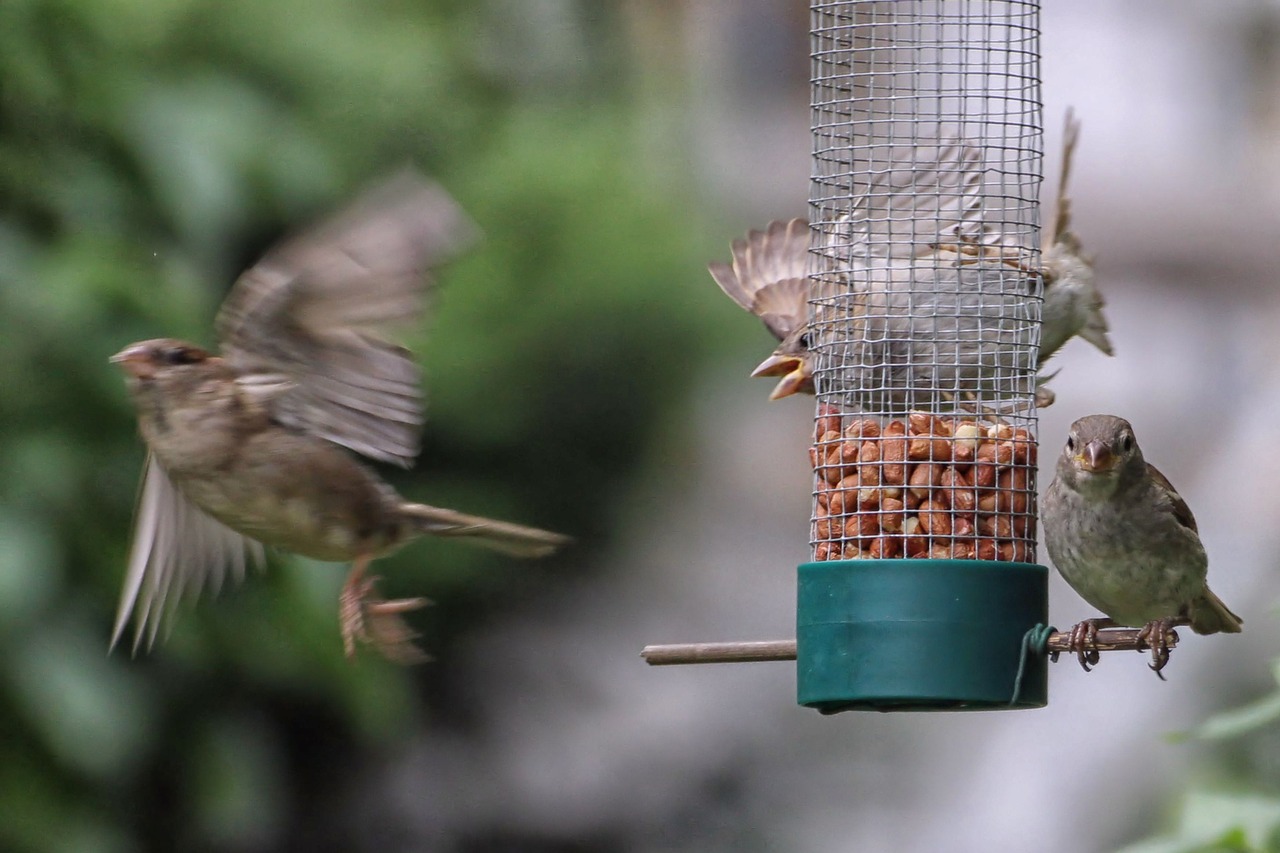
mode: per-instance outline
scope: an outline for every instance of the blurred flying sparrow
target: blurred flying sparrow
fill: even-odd
[[[953,138],[938,145],[919,146],[880,175],[854,204],[853,216],[842,215],[819,235],[821,253],[853,259],[851,282],[836,282],[822,271],[823,260],[815,260],[818,284],[811,289],[808,278],[810,235],[805,219],[776,222],[733,243],[731,264],[711,263],[708,268],[721,289],[742,307],[760,317],[781,344],[751,375],[781,377],[770,399],[814,391],[812,342],[808,302],[812,295],[820,304],[851,285],[856,294],[854,319],[839,311],[827,312],[825,325],[844,323],[841,339],[849,342],[854,354],[842,363],[856,365],[854,385],[887,393],[891,403],[912,387],[949,386],[963,394],[970,377],[997,367],[1020,368],[1019,305],[1001,284],[1007,274],[1034,275],[1020,263],[1018,249],[983,221],[983,164],[980,150],[963,140]],[[1040,271],[1045,286],[1037,369],[1071,337],[1078,335],[1110,355],[1112,350],[1092,267],[1071,227],[1070,200],[1066,192],[1080,124],[1068,113],[1055,228],[1046,234]],[[1038,380],[1037,405],[1051,405],[1054,395]]]
[[[419,371],[406,350],[387,339],[389,330],[421,320],[427,268],[473,238],[475,227],[442,187],[407,172],[370,191],[343,212],[304,235],[277,246],[238,279],[216,319],[220,356],[183,341],[159,339],[130,344],[110,359],[124,370],[148,452],[128,569],[112,639],[114,648],[132,615],[135,623],[134,650],[145,638],[149,647],[182,594],[217,588],[228,574],[240,579],[248,563],[261,564],[264,544],[325,561],[353,561],[339,604],[341,635],[349,658],[360,640],[398,663],[422,659],[400,614],[426,604],[425,599],[383,600],[375,592],[376,577],[366,576],[369,563],[423,534],[458,537],[519,557],[544,556],[569,540],[562,535],[406,501],[351,453],[408,467],[414,463],[422,420]]]
[[[1091,647],[1099,627],[1143,625],[1142,635],[1152,652],[1152,668],[1158,672],[1169,659],[1165,636],[1170,627],[1189,625],[1197,634],[1239,633],[1243,622],[1206,586],[1207,559],[1191,510],[1166,478],[1145,460],[1129,423],[1113,415],[1091,415],[1075,421],[1057,465],[1057,473],[1040,506],[1047,551],[1063,578],[1088,602],[1108,617],[1083,621],[1071,630],[1072,646],[1085,670],[1098,659]]]

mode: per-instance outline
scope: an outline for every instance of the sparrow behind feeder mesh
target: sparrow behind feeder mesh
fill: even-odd
[[[217,316],[218,355],[186,342],[162,338],[130,344],[110,359],[123,369],[148,451],[126,578],[111,642],[114,648],[132,616],[135,651],[145,638],[149,647],[183,594],[218,588],[228,575],[240,580],[249,564],[262,564],[264,544],[320,560],[353,562],[338,603],[345,654],[353,656],[357,642],[368,642],[389,659],[406,663],[423,659],[401,614],[426,604],[425,599],[382,600],[368,571],[370,562],[425,534],[460,538],[518,557],[543,557],[570,540],[559,534],[406,501],[354,455],[410,467],[417,454],[422,417],[420,372],[409,351],[391,342],[389,332],[422,319],[428,269],[474,238],[475,226],[441,187],[408,171],[367,192],[346,210],[298,237],[278,245],[237,280]]]
[[[723,291],[742,307],[760,317],[781,344],[751,375],[781,377],[770,397],[775,400],[796,393],[813,393],[815,330],[808,327],[810,294],[820,302],[819,320],[844,324],[851,354],[844,362],[864,366],[855,387],[883,389],[892,409],[915,387],[970,389],[975,377],[998,368],[1020,368],[1022,355],[1017,343],[1018,296],[998,292],[1000,276],[1034,274],[1021,265],[1017,246],[983,220],[983,163],[979,148],[956,137],[937,145],[919,146],[874,179],[866,192],[854,201],[854,211],[822,226],[815,262],[820,282],[812,287],[806,277],[810,242],[806,220],[777,221],[734,242],[731,264],[711,263],[710,272]],[[1107,354],[1112,353],[1092,266],[1071,227],[1070,200],[1066,193],[1079,127],[1069,112],[1055,227],[1047,233],[1040,272],[1045,284],[1038,368],[1071,337],[1080,335]],[[829,254],[852,259],[849,280],[839,289],[823,271]],[[1037,405],[1051,405],[1054,394],[1038,381]],[[854,296],[842,311],[830,296],[850,290]]]

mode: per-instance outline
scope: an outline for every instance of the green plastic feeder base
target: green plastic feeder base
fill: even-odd
[[[825,713],[853,710],[987,710],[1043,707],[1047,702],[1047,661],[1043,655],[1028,654],[1019,680],[1024,634],[1038,624],[1047,624],[1047,568],[1033,564],[964,560],[851,560],[807,563],[799,566],[797,613],[797,702]]]

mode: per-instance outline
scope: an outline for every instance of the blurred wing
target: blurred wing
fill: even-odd
[[[758,291],[751,310],[761,319],[772,334],[781,342],[797,328],[808,323],[808,303],[810,291],[809,282],[807,278],[789,278],[772,283]]]
[[[849,223],[851,251],[854,256],[875,257],[917,257],[942,242],[979,244],[992,241],[990,235],[985,234],[982,219],[984,165],[981,149],[958,137],[918,146],[894,158],[887,169],[875,177],[865,193],[855,201]]]
[[[1072,220],[1071,203],[1068,191],[1075,150],[1078,142],[1081,123],[1075,118],[1073,110],[1067,109],[1063,137],[1063,155],[1053,229],[1046,230],[1045,249],[1055,245],[1063,245],[1078,251],[1080,242],[1071,231]]]
[[[797,218],[786,222],[772,221],[764,231],[750,230],[745,240],[735,240],[732,248],[732,264],[712,263],[707,267],[721,289],[740,306],[761,318],[772,333],[780,340],[795,326],[807,320],[807,269],[810,236],[807,221]]]
[[[406,350],[387,339],[392,329],[418,321],[423,313],[427,269],[474,238],[477,230],[453,199],[438,185],[408,171],[371,190],[344,211],[310,231],[275,248],[237,281],[218,315],[217,330],[226,357],[251,391],[268,391],[274,418],[377,460],[410,466],[417,453],[421,414],[420,372]]]
[[[160,630],[186,591],[195,596],[207,586],[216,594],[228,573],[238,581],[243,578],[247,565],[261,566],[265,558],[261,544],[236,533],[201,511],[176,488],[160,464],[148,454],[136,513],[134,537],[126,577],[111,641],[111,648],[117,645],[131,616],[135,624],[133,648],[135,653],[145,637],[148,649],[152,646]]]
[[[1175,518],[1180,524],[1194,532],[1198,533],[1198,528],[1192,512],[1186,502],[1181,497],[1166,477],[1148,462],[1147,467],[1148,473],[1158,486],[1166,492],[1171,502],[1171,508]]]

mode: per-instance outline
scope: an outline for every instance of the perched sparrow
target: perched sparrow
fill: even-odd
[[[265,544],[326,561],[354,561],[340,598],[341,631],[347,656],[353,656],[356,641],[369,642],[390,659],[406,663],[421,657],[400,614],[425,604],[424,599],[382,601],[366,573],[370,562],[423,534],[458,537],[519,557],[545,556],[568,540],[557,534],[406,501],[348,451],[409,467],[416,456],[422,417],[418,370],[407,351],[386,339],[389,329],[421,318],[426,268],[470,238],[474,227],[448,195],[433,183],[406,173],[369,192],[347,210],[303,236],[276,247],[238,279],[216,319],[221,356],[177,340],[159,339],[131,344],[110,359],[124,370],[148,452],[128,570],[112,639],[115,646],[132,614],[135,621],[135,651],[145,635],[149,646],[182,593],[218,587],[226,575],[243,576],[247,563],[261,563]]]
[[[1014,330],[1019,307],[999,285],[1001,274],[1035,274],[1020,265],[1018,249],[983,221],[983,162],[978,147],[955,138],[938,145],[921,146],[879,176],[855,203],[853,215],[839,218],[819,236],[827,251],[852,258],[857,317],[843,319],[849,328],[845,339],[864,338],[854,362],[886,368],[861,372],[859,385],[905,395],[907,385],[950,384],[957,372],[961,391],[978,355],[975,347],[956,346],[956,340],[971,341],[981,313],[988,350],[999,350],[1004,367],[1017,367],[1021,359]],[[837,290],[816,261],[817,291],[805,283],[810,245],[804,219],[776,222],[733,243],[732,264],[712,263],[708,268],[721,289],[742,307],[760,317],[781,344],[751,375],[782,377],[770,399],[813,392],[813,330],[808,328],[810,298],[822,302]],[[1038,366],[1077,334],[1109,354],[1112,350],[1092,269],[1070,227],[1070,200],[1065,194],[1079,126],[1069,115],[1056,224],[1043,252],[1044,300]],[[1036,391],[1037,405],[1051,405],[1054,395],[1040,382]],[[951,356],[960,369],[938,373],[931,367]],[[928,365],[924,375],[911,375],[890,365]],[[994,347],[995,340],[1015,346]]]
[[[1083,667],[1098,660],[1096,651],[1088,654],[1098,627],[1142,625],[1157,674],[1169,657],[1164,635],[1173,626],[1188,625],[1198,634],[1240,633],[1243,623],[1206,585],[1207,559],[1192,512],[1167,479],[1144,459],[1129,422],[1111,415],[1092,415],[1075,421],[1057,465],[1057,473],[1041,504],[1041,517],[1048,553],[1065,580],[1088,602],[1108,617],[1082,622],[1072,630],[1073,646]]]

